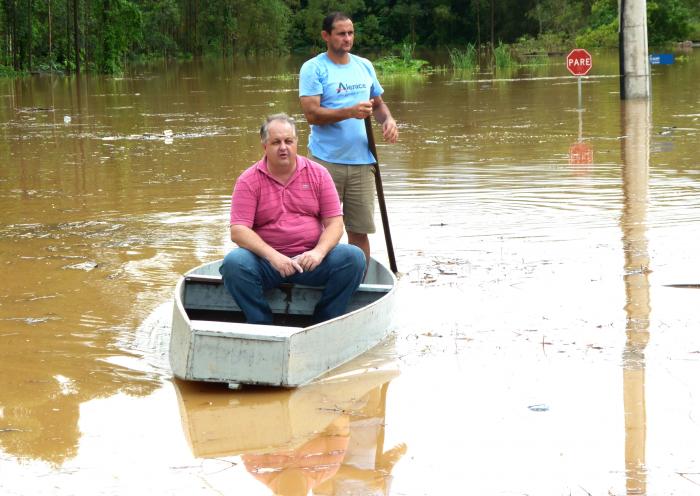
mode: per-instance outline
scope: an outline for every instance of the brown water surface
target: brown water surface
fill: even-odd
[[[372,494],[700,495],[700,395],[700,276],[696,249],[700,236],[700,58],[696,49],[672,66],[653,66],[652,100],[620,103],[616,54],[595,54],[592,76],[583,80],[580,106],[575,79],[568,77],[562,63],[491,74],[442,73],[419,77],[383,78],[387,100],[401,128],[398,145],[377,144],[401,280],[394,336],[378,348],[307,387],[289,391],[258,389],[236,392],[173,380],[166,360],[172,292],[180,273],[221,256],[231,247],[227,226],[230,191],[237,175],[262,155],[256,132],[263,115],[284,110],[300,118],[301,150],[309,133],[298,106],[295,75],[301,60],[211,61],[154,66],[123,78],[37,76],[0,82],[0,261],[4,283],[0,288],[0,486],[3,495],[246,494]],[[387,260],[382,231],[371,237],[376,258]]]

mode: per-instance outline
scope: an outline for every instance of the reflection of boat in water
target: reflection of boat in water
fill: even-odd
[[[312,487],[315,494],[385,494],[393,465],[405,451],[405,446],[400,445],[388,451],[383,451],[386,399],[389,382],[399,374],[397,370],[372,366],[352,369],[346,366],[308,385],[294,389],[250,388],[232,392],[218,385],[199,382],[175,381],[184,430],[194,455],[203,458],[210,458],[239,455],[250,474],[279,494],[307,494]],[[347,492],[349,487],[370,489]]]
[[[397,278],[385,267],[372,258],[365,279],[353,296],[347,314],[312,326],[309,319],[320,296],[320,288],[291,285],[270,291],[268,295],[276,325],[253,325],[244,323],[242,312],[225,288],[218,271],[221,260],[200,266],[185,274],[176,287],[170,347],[170,363],[175,376],[187,380],[283,386],[299,386],[363,353],[381,341],[389,332]]]

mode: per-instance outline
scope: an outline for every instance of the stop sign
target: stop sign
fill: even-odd
[[[578,142],[571,145],[569,149],[569,165],[587,165],[592,163],[593,159],[593,151],[591,147],[587,144],[583,142]]]
[[[577,76],[584,76],[592,69],[592,58],[589,52],[584,49],[577,48],[570,51],[566,58],[566,62],[567,68],[572,75]]]

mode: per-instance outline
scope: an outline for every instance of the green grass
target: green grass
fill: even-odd
[[[420,74],[424,71],[429,69],[428,61],[414,58],[415,43],[404,42],[399,48],[400,56],[392,55],[381,57],[373,62],[375,69],[382,74],[397,75],[411,75]]]
[[[412,59],[407,61],[394,55],[382,57],[374,61],[374,66],[377,71],[384,74],[419,74],[425,69],[427,69],[428,63],[427,61],[419,59]]]
[[[496,68],[510,68],[515,67],[519,65],[518,63],[512,55],[510,46],[503,43],[499,42],[498,46],[494,47],[493,52],[493,62]]]
[[[478,66],[478,62],[477,51],[475,45],[470,43],[464,50],[457,48],[452,49],[448,48],[448,50],[451,66],[456,70],[475,70]]]
[[[16,71],[11,67],[0,65],[0,78],[11,78],[25,76],[29,73],[26,71]]]

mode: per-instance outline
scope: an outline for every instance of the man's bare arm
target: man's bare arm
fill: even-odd
[[[392,116],[388,107],[381,97],[380,95],[372,99],[373,107],[373,111],[375,118],[382,126],[384,140],[390,143],[395,143],[399,137],[398,128],[396,123]]]
[[[372,101],[370,100],[360,102],[354,106],[338,109],[333,109],[322,107],[320,103],[320,95],[304,96],[300,97],[300,103],[306,119],[309,124],[320,125],[330,124],[351,118],[364,119],[372,114]]]

